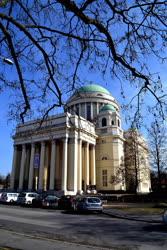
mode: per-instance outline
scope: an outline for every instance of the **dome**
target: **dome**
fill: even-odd
[[[114,106],[110,104],[107,104],[103,106],[100,110],[100,112],[109,111],[115,112],[116,110]]]
[[[81,93],[85,93],[90,92],[88,93],[93,92],[99,92],[105,94],[110,95],[110,92],[106,89],[103,87],[99,85],[91,84],[92,85],[87,85],[82,87],[77,90],[77,92]]]

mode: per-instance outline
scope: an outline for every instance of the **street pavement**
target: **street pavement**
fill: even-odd
[[[137,249],[144,250],[148,249],[157,250],[163,250],[167,249],[167,227],[163,224],[161,215],[143,216],[128,214],[119,210],[105,207],[103,215],[95,214],[78,214],[57,210],[52,210],[38,209],[0,205],[0,246],[8,246],[17,248],[23,250],[31,249],[32,250],[36,250],[35,245],[38,245],[38,250],[49,249],[79,249],[92,249],[96,246],[96,249],[116,249],[133,250]]]

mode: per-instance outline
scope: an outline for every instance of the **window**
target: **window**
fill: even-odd
[[[102,170],[102,183],[103,187],[107,187],[107,170]]]
[[[84,117],[85,117],[85,103],[82,103],[81,106],[81,116]]]
[[[93,118],[95,118],[97,114],[97,103],[93,103]]]
[[[112,120],[112,125],[114,125],[114,120]]]
[[[107,126],[107,122],[106,118],[102,118],[102,127],[103,127]]]
[[[79,104],[76,104],[76,115],[79,115]]]
[[[105,143],[106,143],[106,140],[103,140],[100,142]]]
[[[91,103],[87,103],[87,120],[89,120],[90,122],[91,118]]]
[[[103,155],[102,160],[107,160],[107,158],[108,157],[104,156]]]
[[[118,119],[118,127],[120,127],[120,121]]]

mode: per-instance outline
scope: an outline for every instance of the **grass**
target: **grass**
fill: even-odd
[[[126,213],[137,215],[135,214],[142,215],[156,215],[163,214],[164,210],[167,209],[167,203],[161,203],[149,204],[147,203],[143,204],[142,202],[141,206],[139,203],[138,205],[134,207],[124,206],[116,207],[112,207],[112,209],[116,209],[121,211],[128,212]]]
[[[148,208],[148,207],[145,208],[141,207],[143,208],[139,207],[127,208],[123,207],[125,208],[118,208],[118,210],[121,210],[131,214],[146,215],[151,214],[149,215],[153,214],[155,215],[161,214],[165,211],[164,210],[163,208],[151,208],[153,207]]]
[[[4,247],[6,246],[2,247],[4,246],[0,246],[0,250],[21,250],[19,249],[18,249],[10,247]]]

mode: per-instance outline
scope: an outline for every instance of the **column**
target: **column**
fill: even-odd
[[[51,158],[50,173],[50,181],[49,188],[50,190],[54,190],[55,173],[56,159],[56,141],[54,140],[52,141],[51,150]]]
[[[13,189],[14,189],[15,179],[15,175],[16,169],[17,165],[16,167],[17,157],[17,147],[18,146],[14,145],[13,157],[12,168],[11,175],[10,184],[10,188]]]
[[[96,185],[96,176],[95,161],[95,145],[92,145],[91,148],[91,185]]]
[[[29,175],[28,186],[28,190],[32,190],[33,188],[33,180],[34,166],[34,161],[35,149],[35,145],[33,142],[31,145],[31,149],[30,164]]]
[[[71,139],[70,140],[71,153],[70,158],[69,166],[68,181],[67,179],[68,183],[68,187],[70,191],[75,191],[73,192],[77,193],[77,171],[78,155],[78,142],[75,134],[75,137]]]
[[[91,120],[93,120],[93,103],[91,101]]]
[[[86,143],[85,154],[85,184],[86,186],[89,185],[89,143]]]
[[[41,147],[40,158],[40,162],[39,177],[39,184],[38,189],[41,190],[43,189],[43,185],[44,173],[44,166],[45,152],[45,142],[41,142]]]
[[[67,153],[68,141],[68,137],[66,137],[65,139],[64,137],[63,144],[63,152],[62,167],[62,185],[61,183],[62,187],[62,191],[64,191],[64,194],[67,190]]]
[[[99,103],[97,101],[97,116],[99,113]]]
[[[82,141],[80,138],[78,141],[78,172],[77,177],[78,175],[77,182],[77,189],[79,192],[79,194],[82,190]]]
[[[23,189],[24,175],[25,160],[26,158],[26,145],[24,145],[26,144],[22,145],[22,149],[21,160],[20,175],[19,180],[19,190],[22,190]]]
[[[49,158],[49,147],[48,143],[46,144],[45,145],[45,150],[44,165],[44,172],[43,177],[44,175],[43,182],[43,190],[46,191],[47,191],[47,188],[49,188],[48,183],[48,172]]]

